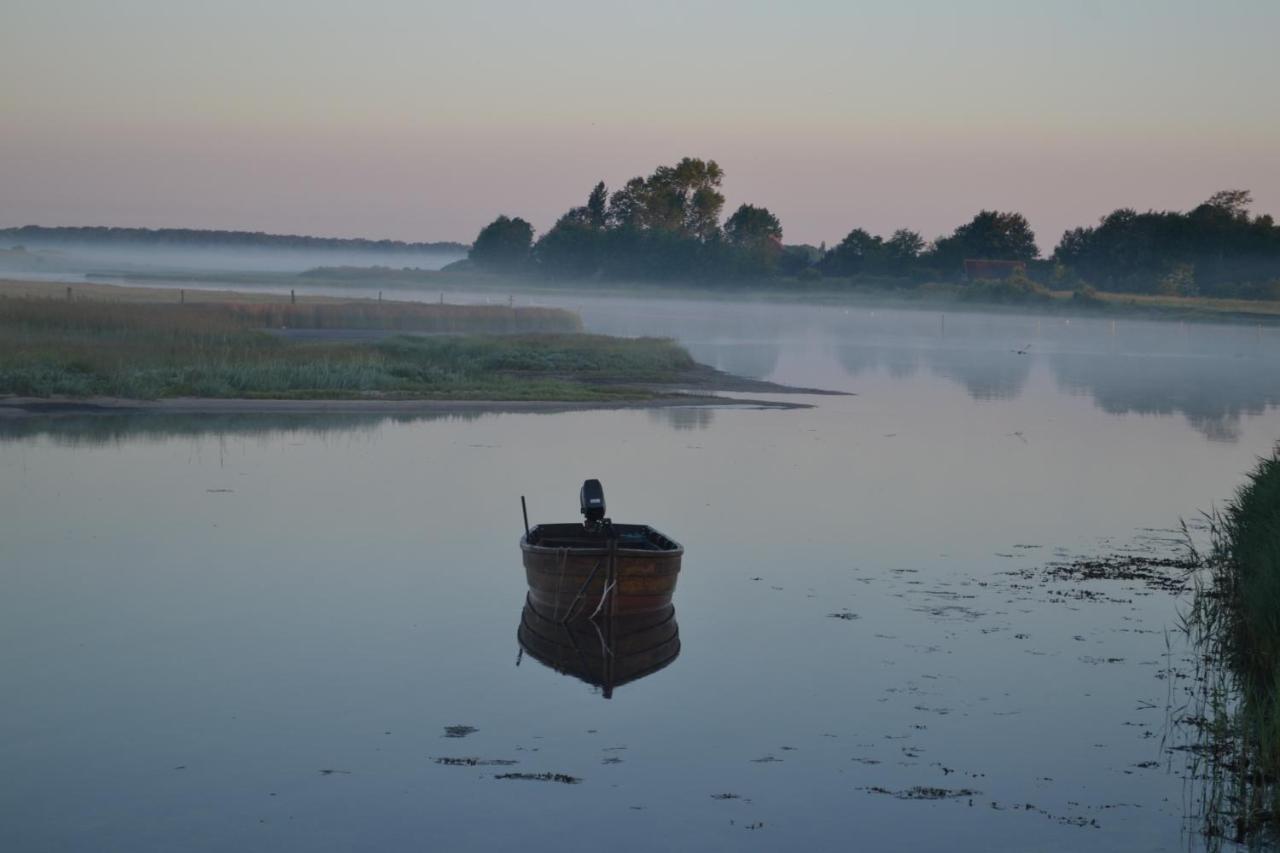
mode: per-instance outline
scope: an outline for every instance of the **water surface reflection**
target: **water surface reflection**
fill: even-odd
[[[579,618],[566,622],[544,616],[527,599],[522,611],[517,637],[522,651],[545,666],[599,688],[604,698],[611,699],[615,688],[640,680],[670,665],[680,653],[681,647],[674,606],[670,605],[655,611],[614,613],[606,608],[595,618]]]

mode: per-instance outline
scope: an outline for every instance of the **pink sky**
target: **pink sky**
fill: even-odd
[[[1268,40],[1280,27],[1280,5],[1263,2],[1129,4],[1004,2],[887,4],[655,3],[644,6],[559,2],[466,9],[393,0],[356,7],[331,2],[250,4],[35,2],[16,0],[0,39],[0,226],[76,224],[229,228],[324,235],[467,241],[497,213],[525,216],[541,231],[601,178],[612,186],[685,155],[715,158],[725,168],[728,202],[764,204],[781,217],[788,242],[837,241],[854,226],[880,233],[911,226],[930,238],[949,231],[983,207],[1022,211],[1048,250],[1067,227],[1091,223],[1114,207],[1188,208],[1220,188],[1250,188],[1258,211],[1280,213],[1280,113],[1271,106],[1279,62]]]

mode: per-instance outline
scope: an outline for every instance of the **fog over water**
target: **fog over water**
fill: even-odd
[[[508,847],[553,838],[559,850],[782,849],[1134,850],[1197,846],[1187,806],[1185,731],[1172,724],[1189,684],[1175,596],[1128,580],[1077,584],[1045,574],[1050,563],[1111,553],[1178,554],[1178,524],[1224,500],[1280,434],[1280,331],[1268,328],[778,303],[515,292],[514,302],[572,306],[593,332],[673,335],[701,361],[744,375],[849,393],[795,398],[813,408],[783,411],[715,407],[437,418],[49,418],[0,423],[0,670],[8,690],[0,709],[0,846],[6,849],[305,850]],[[674,601],[682,650],[664,670],[618,688],[613,698],[520,654],[516,640],[526,589],[518,545],[522,493],[534,522],[574,520],[578,485],[599,476],[615,520],[651,523],[687,547]],[[563,774],[579,783],[497,778],[506,773]],[[449,301],[507,301],[508,294],[449,293]]]
[[[177,248],[158,247],[154,244],[120,245],[69,242],[35,243],[11,240],[0,242],[0,248],[11,248],[5,242],[26,247],[28,258],[0,257],[0,276],[25,277],[34,272],[56,279],[79,274],[125,272],[159,275],[166,273],[296,273],[323,266],[380,266],[434,270],[465,257],[465,253],[456,251],[250,248],[239,247]]]

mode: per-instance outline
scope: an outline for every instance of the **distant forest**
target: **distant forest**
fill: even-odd
[[[307,236],[266,234],[262,232],[164,228],[160,229],[104,227],[49,227],[29,225],[15,228],[0,229],[0,241],[20,245],[80,244],[102,246],[149,246],[194,249],[225,247],[245,249],[334,250],[396,252],[467,252],[468,246],[456,242],[411,242],[354,238],[328,238]]]
[[[846,287],[866,286],[900,288],[965,280],[966,261],[1000,261],[1006,264],[969,264],[970,279],[990,274],[1006,292],[1047,295],[1047,289],[1072,290],[1086,296],[1093,288],[1118,292],[1267,299],[1280,299],[1280,229],[1270,215],[1251,216],[1249,191],[1224,190],[1187,212],[1120,209],[1102,217],[1098,225],[1067,230],[1049,257],[1042,258],[1027,219],[1021,213],[983,210],[951,233],[929,240],[907,227],[883,237],[855,227],[835,247],[785,244],[781,220],[766,208],[745,203],[724,220],[723,171],[715,161],[686,158],[673,166],[659,166],[650,176],[636,176],[611,193],[602,181],[589,191],[584,205],[570,209],[535,241],[532,225],[518,217],[500,216],[480,231],[468,256],[475,266],[488,270],[576,279],[717,283],[752,278]]]

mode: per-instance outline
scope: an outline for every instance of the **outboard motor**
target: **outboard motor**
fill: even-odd
[[[580,507],[585,526],[592,527],[602,522],[608,522],[605,518],[606,508],[602,485],[598,479],[589,479],[583,482],[580,492]]]

